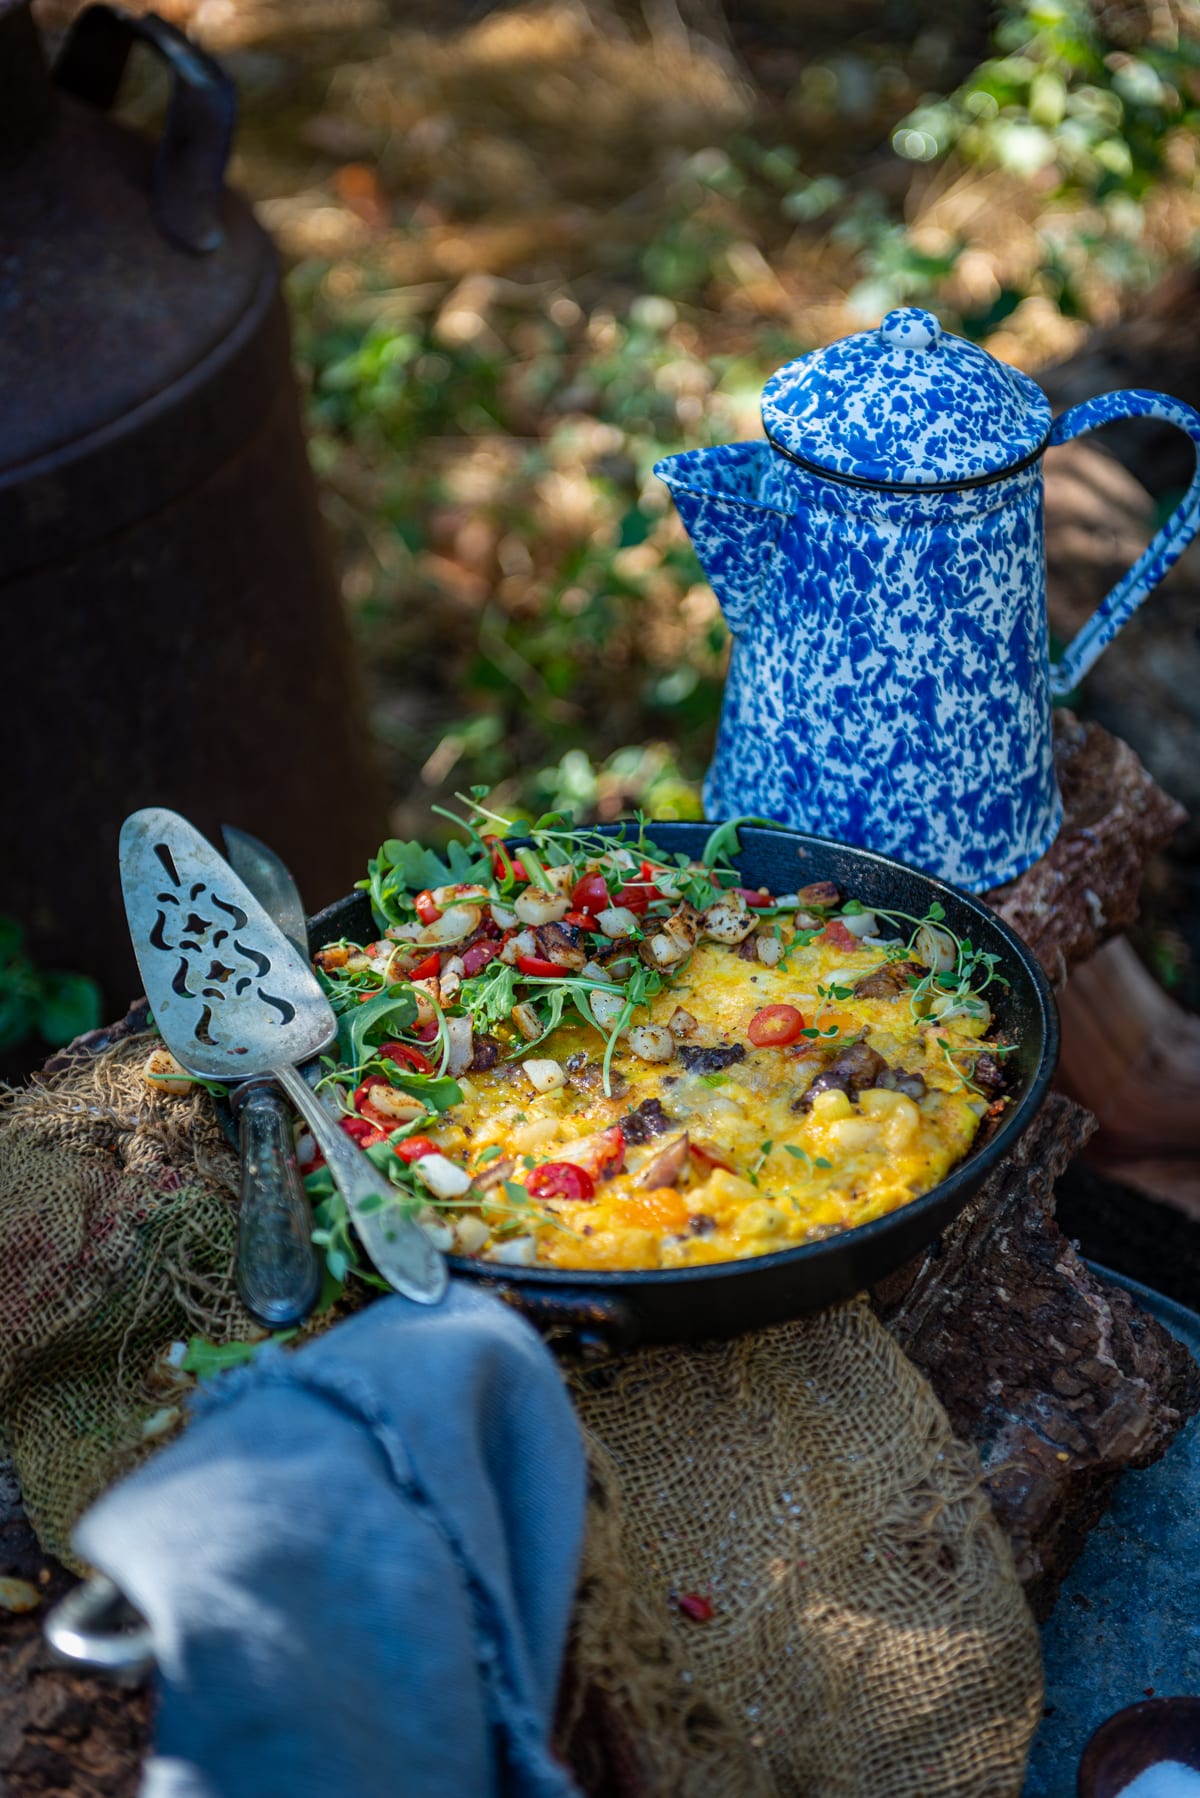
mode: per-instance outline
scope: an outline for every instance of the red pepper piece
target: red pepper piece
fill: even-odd
[[[357,1144],[361,1149],[378,1142],[385,1140],[385,1132],[373,1125],[367,1119],[359,1117],[343,1117],[339,1121],[341,1127]]]
[[[820,935],[816,940],[828,942],[845,951],[853,950],[859,947],[858,941],[839,918],[829,921]]]
[[[566,970],[551,961],[537,957],[518,954],[516,960],[519,971],[529,977],[533,978],[562,979],[566,977]]]
[[[361,1112],[363,1104],[369,1097],[371,1089],[376,1086],[389,1084],[385,1076],[378,1074],[369,1074],[354,1091],[351,1102],[356,1112]]]
[[[701,1623],[710,1621],[714,1615],[714,1606],[710,1599],[701,1594],[675,1594],[675,1604],[680,1613],[694,1622]]]
[[[620,1171],[624,1161],[626,1145],[623,1132],[618,1124],[596,1134],[581,1144],[574,1145],[571,1160],[572,1164],[582,1169],[596,1179],[606,1178]]]
[[[762,892],[756,889],[748,889],[741,887],[734,887],[732,892],[741,896],[748,907],[753,908],[763,908],[770,907],[773,902],[771,895]]]
[[[585,1169],[570,1162],[548,1162],[534,1169],[527,1178],[526,1189],[531,1197],[542,1199],[558,1198],[578,1202],[590,1201],[595,1195],[595,1185],[591,1176]]]
[[[426,1136],[415,1136],[403,1140],[395,1144],[395,1152],[404,1162],[411,1163],[426,1155],[439,1153],[437,1145]]]
[[[397,1041],[392,1041],[382,1045],[375,1051],[380,1057],[393,1061],[396,1065],[406,1066],[418,1074],[430,1074],[432,1070],[429,1060],[422,1052],[409,1044]]]
[[[584,911],[572,910],[564,914],[563,922],[582,930],[594,931],[596,921],[594,916]]]
[[[442,911],[434,899],[432,893],[428,888],[418,893],[415,898],[414,903],[419,921],[424,925],[431,925],[442,917]]]
[[[511,858],[499,839],[493,836],[485,836],[482,840],[491,848],[493,874],[496,879],[502,882],[509,876],[516,880],[527,881],[528,876],[520,860]]]

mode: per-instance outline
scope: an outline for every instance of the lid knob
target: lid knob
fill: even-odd
[[[885,316],[879,328],[880,338],[891,347],[916,350],[930,349],[936,345],[942,334],[942,328],[937,318],[928,311],[912,307],[894,309]]]

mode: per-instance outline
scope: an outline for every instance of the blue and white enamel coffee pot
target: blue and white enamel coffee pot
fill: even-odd
[[[767,439],[675,455],[658,463],[733,633],[733,648],[716,751],[703,792],[708,816],[760,815],[896,856],[978,892],[1015,877],[1047,849],[1060,827],[1062,809],[1052,758],[1051,703],[1072,689],[1200,529],[1200,471],[1180,506],[1052,668],[1048,660],[1041,465],[1043,451],[1119,418],[1150,416],[1176,424],[1200,447],[1200,414],[1170,397],[1147,391],[1118,391],[1076,406],[1052,422],[1048,400],[1033,380],[941,327],[932,313],[907,307],[888,314],[878,329],[853,335],[784,366],[766,383],[761,404]]]

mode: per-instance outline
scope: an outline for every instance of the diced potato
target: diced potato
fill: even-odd
[[[851,1117],[853,1110],[850,1100],[845,1092],[835,1089],[827,1089],[815,1095],[812,1102],[811,1113],[814,1120],[824,1124],[832,1121]]]
[[[514,1128],[508,1135],[508,1144],[518,1153],[531,1153],[558,1139],[560,1126],[557,1120],[552,1118],[541,1118],[532,1120],[524,1125]]]
[[[828,1141],[838,1149],[850,1153],[876,1146],[880,1138],[881,1124],[870,1117],[848,1117],[836,1119],[829,1123],[826,1133]]]

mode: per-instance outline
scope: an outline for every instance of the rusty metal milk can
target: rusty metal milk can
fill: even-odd
[[[244,201],[222,182],[236,113],[232,85],[219,66],[163,21],[97,6],[81,14],[50,73],[25,0],[0,0],[0,911],[23,922],[38,960],[94,973],[114,1006],[138,989],[117,882],[116,840],[123,817],[149,802],[180,809],[211,836],[227,821],[260,834],[289,860],[313,908],[343,893],[385,830],[385,805],[304,448],[275,252]],[[131,47],[140,40],[167,63],[173,90],[158,144],[107,118]]]

